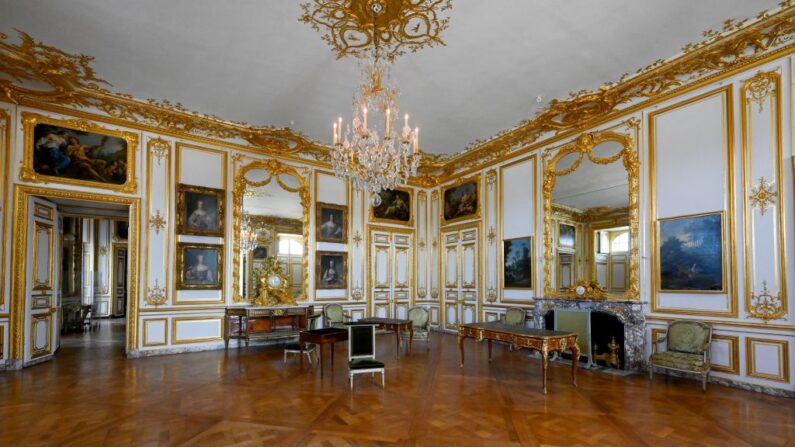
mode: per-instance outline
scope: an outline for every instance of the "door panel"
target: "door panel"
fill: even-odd
[[[479,267],[478,263],[479,255],[478,234],[479,226],[471,226],[443,232],[444,252],[442,269],[444,273],[445,285],[443,300],[444,329],[452,331],[457,330],[457,326],[462,323],[469,323],[478,321],[479,302],[478,298],[479,276]]]
[[[371,262],[371,289],[372,307],[371,311],[374,316],[390,318],[405,318],[408,314],[408,310],[411,304],[411,291],[413,276],[412,247],[413,241],[413,233],[389,228],[370,228],[370,245],[369,250]]]
[[[56,205],[49,201],[36,197],[30,197],[27,219],[28,223],[26,239],[26,259],[29,266],[26,273],[25,330],[26,340],[24,362],[51,358],[54,351],[60,344],[59,328],[60,294],[57,286],[59,279],[59,247],[56,241],[59,230],[58,215]]]

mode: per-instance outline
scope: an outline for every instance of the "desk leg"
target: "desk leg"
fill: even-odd
[[[408,353],[411,354],[412,347],[413,341],[413,333],[414,335],[413,327],[413,323],[409,328],[410,338],[409,340]]]
[[[226,315],[224,323],[226,325],[225,338],[225,349],[228,349],[229,344],[229,340],[231,329],[231,319],[228,315],[227,317]]]
[[[303,342],[299,340],[299,359],[300,370],[303,370],[303,362],[304,346],[304,342]]]
[[[548,359],[548,353],[545,349],[541,351],[542,361],[542,380],[543,394],[547,394],[547,381]]]
[[[331,366],[333,372],[334,364],[335,346],[335,342],[332,342],[331,345]]]
[[[580,354],[580,350],[578,344],[576,342],[571,345],[570,349],[572,356],[572,377],[573,385],[577,388],[577,371],[579,360]]]
[[[400,333],[399,326],[395,326],[397,327],[394,327],[396,338],[396,356],[399,361],[400,349]]]
[[[464,363],[464,341],[465,337],[462,337],[460,334],[458,337],[458,341],[460,353],[460,357],[461,361],[460,362],[460,367],[462,367],[463,369]]]
[[[321,380],[323,377],[324,371],[323,366],[324,362],[323,361],[323,348],[324,344],[322,343],[320,344],[319,345],[319,350],[320,354],[319,359],[320,366]]]
[[[492,341],[490,338],[488,341],[488,360],[490,364],[492,361]]]

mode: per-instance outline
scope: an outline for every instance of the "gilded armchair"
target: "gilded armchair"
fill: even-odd
[[[430,351],[430,320],[429,311],[424,307],[416,306],[409,309],[408,314],[408,319],[412,321],[413,331],[413,339],[426,342],[427,348]],[[403,331],[401,334],[401,339],[407,340],[411,337],[409,331]]]
[[[336,327],[345,328],[345,322],[352,319],[349,313],[345,312],[342,306],[338,304],[329,304],[323,307],[323,311],[324,327]]]
[[[649,359],[649,378],[653,378],[653,368],[655,367],[691,373],[696,373],[702,375],[702,390],[705,391],[710,369],[710,347],[712,331],[711,326],[699,321],[685,320],[678,320],[670,323],[665,334],[657,334],[656,339],[652,340],[653,351]],[[666,349],[663,353],[658,351],[658,343],[666,341]]]

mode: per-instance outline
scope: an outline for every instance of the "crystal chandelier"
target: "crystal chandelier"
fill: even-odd
[[[241,220],[240,241],[240,249],[246,253],[254,250],[258,244],[258,236],[257,231],[253,226],[249,214],[244,212]]]
[[[407,182],[409,177],[416,174],[420,158],[418,137],[420,129],[409,127],[409,114],[404,114],[402,130],[396,126],[399,110],[396,103],[397,90],[389,86],[389,64],[379,59],[378,31],[376,18],[383,10],[381,3],[373,2],[371,8],[373,19],[372,35],[373,39],[373,56],[364,71],[364,78],[359,90],[355,95],[353,117],[350,125],[344,126],[341,116],[333,125],[333,141],[334,149],[331,153],[331,160],[336,176],[345,179],[350,179],[355,187],[371,192],[371,205],[378,206],[381,202],[380,191],[391,189]]]

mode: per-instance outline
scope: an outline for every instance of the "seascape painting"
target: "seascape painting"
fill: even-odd
[[[401,223],[407,223],[411,221],[411,195],[409,191],[396,189],[394,190],[384,190],[380,192],[381,202],[378,206],[373,207],[372,212],[375,219],[395,221]]]
[[[443,216],[445,221],[451,221],[465,218],[468,216],[477,214],[478,210],[478,181],[470,181],[445,190],[443,200]]]
[[[504,288],[532,288],[532,237],[524,237],[522,238],[508,239],[503,241],[503,282]]]
[[[54,177],[107,184],[122,185],[127,182],[128,147],[126,139],[117,137],[72,129],[51,124],[37,123],[33,131],[33,141],[34,147],[32,168],[38,174]]]
[[[659,274],[661,291],[696,291],[719,292],[724,290],[724,279],[722,213],[712,213],[703,215],[659,220]]]

